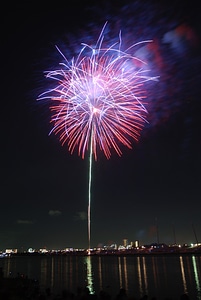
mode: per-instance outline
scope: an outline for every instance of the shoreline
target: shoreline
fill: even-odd
[[[122,252],[116,251],[101,251],[99,252],[95,251],[90,253],[89,255],[87,251],[75,251],[65,252],[61,251],[53,252],[42,253],[38,252],[30,253],[16,253],[2,254],[0,255],[0,259],[7,258],[22,256],[27,256],[31,257],[36,256],[94,256],[124,256],[163,256],[161,255],[168,256],[190,256],[194,255],[199,256],[201,255],[201,249],[200,249],[196,251],[151,251],[150,252],[146,251],[138,251],[140,252],[134,251],[120,251]]]

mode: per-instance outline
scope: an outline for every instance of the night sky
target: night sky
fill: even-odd
[[[44,8],[32,4],[8,6],[1,10],[1,193],[0,216],[0,251],[9,248],[27,249],[31,247],[35,248],[62,249],[68,247],[88,247],[87,218],[88,194],[88,159],[83,160],[75,153],[71,156],[66,146],[62,147],[57,136],[51,134],[50,113],[47,102],[37,101],[39,94],[51,87],[51,83],[44,77],[44,71],[56,69],[62,58],[54,46],[58,45],[69,59],[78,54],[82,42],[95,44],[105,22],[109,21],[105,40],[113,41],[122,30],[122,42],[130,45],[142,40],[152,39],[154,43],[138,48],[137,53],[142,59],[147,61],[151,76],[159,76],[158,81],[146,83],[147,96],[148,122],[143,129],[138,143],[133,142],[133,150],[125,148],[121,157],[114,153],[109,161],[99,152],[98,161],[93,164],[91,215],[91,246],[104,245],[114,243],[121,244],[123,239],[127,238],[129,242],[139,240],[141,245],[158,241],[169,244],[175,242],[181,244],[201,241],[201,127],[200,123],[201,59],[201,27],[200,10],[192,0],[176,1],[170,5],[170,1],[84,1],[70,1],[66,4],[53,3]],[[158,225],[158,237],[155,231]]]

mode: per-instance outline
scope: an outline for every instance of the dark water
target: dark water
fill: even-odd
[[[175,299],[179,299],[181,294],[188,293],[191,300],[201,300],[201,255],[186,255],[182,256],[162,255],[156,256],[63,256],[19,256],[8,258],[0,258],[0,265],[3,269],[4,277],[15,277],[19,273],[24,274],[30,278],[39,280],[40,286],[42,290],[49,287],[55,295],[61,293],[62,289],[67,289],[76,294],[77,288],[87,286],[91,293],[99,294],[101,290],[107,291],[112,297],[116,296],[120,288],[125,288],[129,296],[139,299],[145,294],[149,295],[149,299],[154,296],[158,299],[163,299],[168,298]]]

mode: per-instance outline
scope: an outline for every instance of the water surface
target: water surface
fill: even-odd
[[[151,298],[155,296],[158,299],[172,298],[170,299],[179,299],[181,294],[188,293],[191,300],[201,300],[201,255],[165,255],[125,256],[82,256],[43,255],[39,256],[12,256],[9,258],[0,258],[0,265],[3,269],[4,277],[14,277],[18,274],[24,274],[30,278],[39,280],[41,289],[45,290],[48,286],[54,294],[59,294],[64,289],[69,290],[76,294],[77,288],[87,286],[92,294],[94,293],[98,295],[101,290],[107,291],[112,297],[116,296],[121,288],[125,288],[129,296],[139,299],[146,294]]]

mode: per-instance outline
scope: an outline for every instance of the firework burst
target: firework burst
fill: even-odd
[[[69,150],[72,154],[76,149],[79,155],[84,159],[85,155],[91,144],[92,152],[96,161],[98,156],[98,150],[103,151],[106,157],[110,159],[112,148],[120,157],[122,153],[121,146],[123,145],[131,149],[133,140],[138,140],[141,131],[146,120],[147,111],[144,105],[144,101],[146,96],[142,86],[144,82],[153,78],[145,75],[147,71],[142,68],[138,69],[136,65],[144,66],[146,64],[131,53],[136,43],[123,52],[121,49],[121,34],[118,42],[108,47],[103,47],[104,31],[105,25],[95,46],[83,44],[78,57],[68,61],[61,51],[57,48],[65,60],[57,70],[47,72],[46,77],[55,80],[55,87],[40,95],[39,99],[51,98],[51,104],[50,108],[52,113],[51,121],[53,125],[51,132],[59,135],[62,145],[67,144]],[[144,41],[140,43],[151,42],[149,41]]]
[[[89,241],[88,250],[90,255],[91,225],[91,193],[92,171],[92,156],[97,160],[98,154],[98,150],[102,151],[108,160],[112,153],[112,148],[120,157],[122,153],[121,145],[132,148],[132,140],[138,140],[141,131],[146,120],[147,111],[144,105],[146,95],[143,88],[144,82],[155,79],[156,78],[147,76],[144,67],[145,63],[136,57],[132,55],[133,48],[139,44],[151,41],[145,41],[132,45],[126,50],[122,50],[122,41],[120,32],[118,42],[108,47],[103,46],[105,24],[95,46],[93,47],[87,44],[82,44],[82,48],[77,57],[69,61],[67,59],[61,51],[57,48],[64,60],[59,69],[47,72],[46,77],[52,79],[55,83],[54,88],[50,89],[39,96],[39,100],[50,99],[52,103],[50,109],[52,114],[51,121],[53,125],[51,132],[59,135],[62,145],[67,144],[70,152],[72,153],[77,149],[80,156],[84,159],[87,151],[89,151],[89,169],[88,192],[88,239]]]

